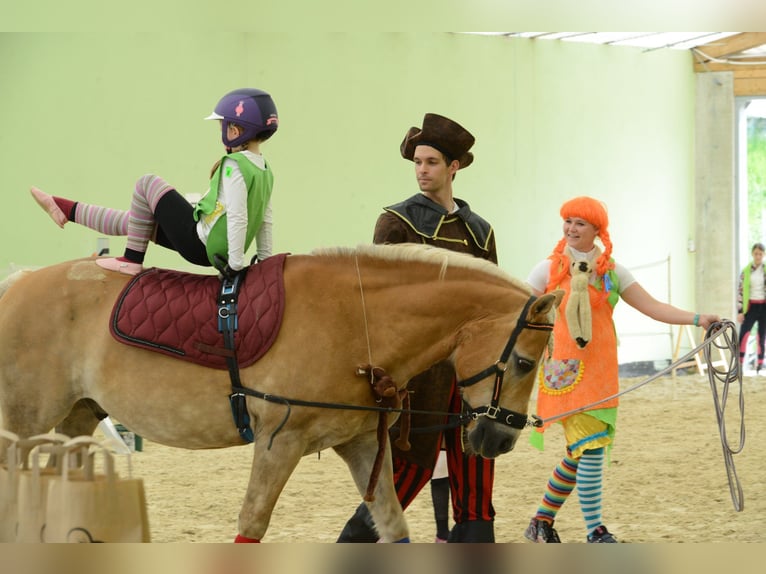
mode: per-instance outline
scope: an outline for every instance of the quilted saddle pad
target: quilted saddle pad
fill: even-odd
[[[114,305],[110,320],[110,332],[117,341],[137,347],[158,352],[209,367],[227,369],[223,336],[218,329],[218,299],[222,281],[215,275],[200,275],[171,270],[152,268],[137,275],[127,284]],[[267,352],[278,334],[284,310],[283,266],[287,254],[278,254],[249,267],[240,288],[237,304],[238,329],[234,336],[237,361],[241,368],[251,365]]]

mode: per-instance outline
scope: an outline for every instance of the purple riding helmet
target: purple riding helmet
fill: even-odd
[[[229,149],[255,139],[266,140],[274,134],[278,127],[278,117],[276,107],[270,95],[262,90],[250,88],[240,88],[232,91],[223,96],[217,104],[213,113],[204,119],[221,120],[222,134],[222,140],[225,146]],[[235,123],[244,129],[240,136],[231,140],[227,138],[227,131],[229,123]]]

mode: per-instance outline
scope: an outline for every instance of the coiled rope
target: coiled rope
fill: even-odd
[[[586,406],[575,409],[544,419],[534,417],[537,421],[536,426],[568,417],[573,414],[591,409],[596,406],[638,389],[666,375],[702,351],[706,364],[706,370],[713,397],[729,487],[735,511],[740,511],[744,509],[743,491],[734,467],[733,456],[742,451],[745,441],[744,408],[744,396],[742,390],[742,374],[740,366],[736,327],[732,321],[725,319],[710,325],[702,342],[678,360],[645,380],[641,381],[618,393]],[[732,448],[727,437],[725,419],[725,412],[729,395],[729,384],[736,381],[739,386],[738,390],[739,422],[740,429],[738,446]],[[710,354],[713,347],[729,354],[724,368],[716,369]]]
[[[739,358],[738,340],[736,328],[732,321],[724,321],[710,326],[706,333],[706,340],[711,342],[704,346],[704,356],[707,366],[707,373],[713,397],[729,487],[734,507],[737,512],[744,509],[743,491],[734,465],[733,456],[743,450],[745,442],[744,403],[744,397],[742,389],[742,373]],[[732,447],[728,439],[726,428],[725,412],[729,395],[729,385],[734,382],[738,383],[739,431],[739,441],[737,447]],[[723,368],[717,369],[712,362],[711,353],[713,346],[724,352],[728,357],[728,364]]]

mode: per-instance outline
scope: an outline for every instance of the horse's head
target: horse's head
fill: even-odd
[[[558,290],[538,298],[530,297],[513,323],[496,319],[476,322],[466,327],[461,334],[461,341],[453,357],[456,371],[464,402],[469,408],[472,421],[467,425],[468,446],[473,452],[486,458],[492,458],[512,450],[521,431],[527,424],[527,409],[540,361],[549,344],[555,312],[565,292]],[[492,359],[488,359],[488,353],[496,353]]]

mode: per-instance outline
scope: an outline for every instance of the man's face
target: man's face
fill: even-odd
[[[457,170],[458,162],[454,161],[447,165],[444,155],[437,149],[427,145],[419,145],[415,148],[413,159],[415,165],[417,181],[421,191],[426,192],[437,192],[448,184]]]

